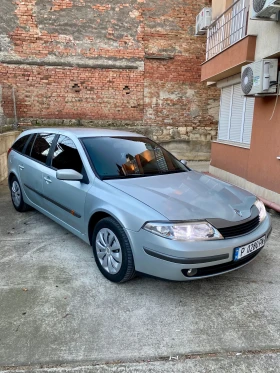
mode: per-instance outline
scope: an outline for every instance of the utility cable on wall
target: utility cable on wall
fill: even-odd
[[[274,108],[272,114],[270,118],[270,122],[274,116],[276,109],[278,101],[278,100],[280,93],[280,71],[278,75],[278,80],[277,87],[278,87],[276,99]]]

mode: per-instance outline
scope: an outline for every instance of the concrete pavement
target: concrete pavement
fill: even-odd
[[[20,214],[13,209],[7,186],[1,185],[0,193],[0,371],[24,371],[64,373],[77,372],[216,372],[280,372],[280,228],[280,215],[271,212],[274,230],[265,250],[250,264],[235,272],[206,280],[186,283],[177,283],[142,277],[122,285],[115,285],[104,279],[96,267],[90,247],[36,211]]]
[[[197,356],[179,361],[165,361],[129,363],[97,364],[99,365],[90,364],[82,366],[78,365],[54,367],[28,367],[17,369],[10,368],[1,373],[11,373],[11,370],[15,373],[24,373],[28,372],[39,373],[123,373],[165,373],[169,372],[180,373],[223,373],[227,372],[236,373],[244,372],[261,373],[275,373],[279,372],[280,362],[280,354],[272,353],[267,354],[259,354],[255,355],[245,354],[244,356],[240,355],[234,357],[225,355],[218,357],[203,357]]]

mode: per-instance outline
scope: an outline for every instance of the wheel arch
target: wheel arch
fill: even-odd
[[[88,238],[91,245],[92,245],[92,237],[94,229],[97,223],[101,220],[107,217],[109,217],[115,220],[123,227],[123,225],[119,219],[118,219],[112,214],[106,211],[98,211],[94,213],[93,213],[90,219],[89,218],[88,231]]]
[[[11,182],[13,177],[16,177],[18,179],[17,175],[13,172],[10,172],[9,176],[8,177],[8,185],[11,190]]]

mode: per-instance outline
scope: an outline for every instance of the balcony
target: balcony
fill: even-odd
[[[248,9],[246,0],[237,0],[219,17],[212,23],[208,29],[207,37],[206,61],[212,58],[230,46],[234,44],[243,38],[246,34],[247,25]]]
[[[240,72],[242,66],[255,60],[254,59],[256,40],[256,36],[251,35],[247,35],[247,26],[249,14],[248,0],[237,0],[219,17],[209,26],[207,33],[206,61],[202,66],[202,81],[217,81]]]

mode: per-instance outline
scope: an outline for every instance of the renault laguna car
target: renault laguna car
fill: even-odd
[[[138,272],[166,279],[181,281],[205,278],[234,270],[250,262],[262,250],[271,231],[271,221],[262,202],[249,192],[188,168],[185,162],[180,161],[156,143],[146,137],[128,132],[93,129],[51,129],[31,129],[22,133],[8,152],[9,185],[13,205],[17,211],[23,212],[33,207],[91,245],[98,268],[106,278],[114,282],[124,282],[130,279]]]

